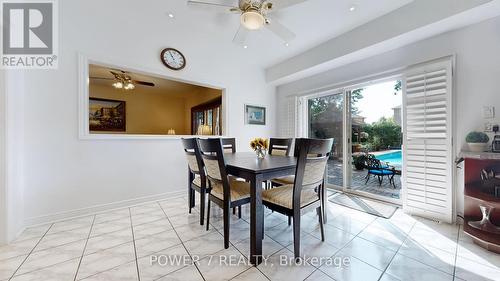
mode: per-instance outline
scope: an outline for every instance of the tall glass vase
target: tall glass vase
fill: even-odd
[[[262,159],[265,158],[265,150],[261,148],[256,148],[255,151],[258,159]]]

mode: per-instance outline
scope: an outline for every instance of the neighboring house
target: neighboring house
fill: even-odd
[[[401,126],[402,126],[402,119],[401,110],[401,106],[398,106],[393,108],[393,118],[396,123]]]

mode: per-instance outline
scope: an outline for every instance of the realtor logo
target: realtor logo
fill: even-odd
[[[38,1],[29,2],[23,1],[1,0],[2,32],[2,47],[0,68],[15,69],[50,69],[57,68],[57,17],[56,0]]]

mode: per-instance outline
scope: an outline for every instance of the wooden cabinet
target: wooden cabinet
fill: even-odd
[[[494,252],[500,253],[500,199],[498,196],[498,190],[500,187],[500,154],[486,153],[463,153],[461,156],[465,158],[464,197],[464,232],[471,236],[475,243]]]

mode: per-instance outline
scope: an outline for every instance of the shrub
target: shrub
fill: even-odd
[[[470,132],[466,137],[466,142],[469,143],[487,143],[489,142],[489,138],[485,133],[481,132]]]

